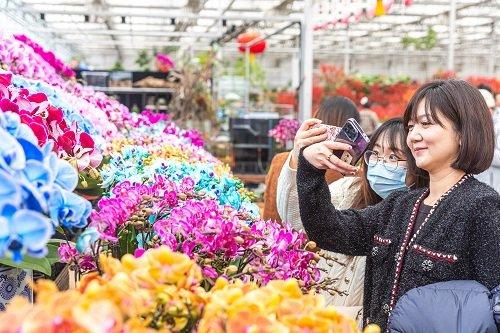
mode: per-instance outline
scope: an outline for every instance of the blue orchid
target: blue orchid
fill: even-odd
[[[0,204],[8,201],[13,203],[16,205],[20,205],[22,201],[22,188],[14,179],[10,174],[1,169],[0,170]]]
[[[244,201],[241,206],[241,209],[245,210],[252,218],[257,219],[260,217],[260,212],[259,207],[255,204],[248,201]]]
[[[78,174],[74,167],[68,162],[64,160],[59,159],[55,153],[51,152],[45,158],[45,166],[51,170],[51,181],[59,186],[64,189],[69,191],[73,191],[76,187],[78,183]]]
[[[0,127],[4,128],[7,132],[16,138],[21,138],[36,144],[38,140],[31,129],[28,125],[21,123],[20,115],[10,111],[5,112],[0,112]]]
[[[85,230],[78,238],[76,244],[76,248],[79,253],[89,253],[91,248],[94,244],[99,238],[100,237],[99,233],[96,228],[92,227],[90,227]]]
[[[8,172],[12,172],[15,170],[22,170],[25,166],[26,157],[22,146],[17,139],[4,129],[0,127],[0,167]]]
[[[218,199],[220,204],[225,205],[229,205],[236,209],[237,210],[239,210],[241,206],[241,198],[239,193],[233,188],[219,194]]]
[[[58,222],[62,227],[69,228],[82,228],[87,225],[87,221],[92,209],[90,202],[78,195],[68,191],[61,189],[59,190],[54,190],[49,201],[49,211],[51,219]]]
[[[26,253],[31,256],[36,257],[43,257],[46,253],[46,245],[54,231],[51,223],[49,219],[43,215],[37,212],[25,209],[21,209],[9,203],[5,203],[0,209],[0,257],[4,257],[6,254],[11,255],[13,260],[16,262],[22,261],[22,254]]]

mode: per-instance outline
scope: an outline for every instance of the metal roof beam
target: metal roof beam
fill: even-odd
[[[106,11],[86,10],[70,11],[49,9],[45,10],[24,7],[20,10],[26,13],[38,14],[42,13],[46,14],[69,15],[86,15],[102,17],[139,17],[162,18],[168,18],[170,17],[178,19],[205,19],[224,20],[229,21],[234,20],[238,21],[271,22],[300,22],[300,16],[296,15],[265,15],[261,14],[243,15],[227,15],[203,14],[181,13],[167,13],[169,12],[162,13],[154,12],[144,13],[116,11],[117,12]]]
[[[137,9],[160,10],[179,10],[185,7],[179,7],[164,5],[166,6],[159,6],[137,5],[122,5],[118,4],[113,6],[113,8],[120,9],[129,9],[133,10]],[[44,6],[68,6],[75,7],[75,10],[84,10],[88,7],[79,3],[52,2],[51,3],[43,2],[26,2],[25,5]],[[239,8],[237,9],[231,9],[231,11],[244,12],[255,12],[255,9]],[[204,10],[218,10],[215,8],[206,8],[205,6]],[[231,0],[232,2],[237,1],[235,0]]]
[[[95,35],[118,36],[135,36],[158,37],[196,37],[213,38],[219,35],[215,33],[205,32],[197,33],[199,32],[170,31],[163,31],[159,30],[153,31],[119,30],[112,29],[108,30],[103,29],[85,30],[82,34],[82,30],[63,30],[55,28],[32,28],[31,31],[44,32],[53,32],[58,33],[62,35],[69,34],[78,34]]]
[[[410,24],[414,25],[415,24],[421,24],[425,23],[424,21],[428,19],[445,15],[449,15],[448,14],[450,10],[446,9],[445,11],[427,16],[421,17],[415,21],[414,22],[400,23],[392,24],[390,27],[379,30],[380,31],[392,30],[395,27],[402,26]],[[469,8],[474,6],[478,6],[484,4],[489,3],[493,0],[483,0],[478,2],[465,4],[459,7],[457,7],[457,13],[461,10]],[[370,31],[367,35],[361,37],[363,37],[369,37],[375,31]],[[356,37],[356,38],[360,38],[360,37]]]

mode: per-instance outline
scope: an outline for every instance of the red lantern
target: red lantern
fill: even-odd
[[[264,52],[264,51],[266,47],[266,41],[263,39],[261,39],[261,35],[257,32],[246,32],[241,34],[237,37],[237,41],[239,44],[238,48],[241,52],[245,52],[245,44],[247,44],[257,39],[258,40],[249,47],[249,52],[253,54],[258,54]]]

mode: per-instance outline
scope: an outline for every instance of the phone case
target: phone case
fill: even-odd
[[[352,165],[356,165],[356,164],[363,155],[370,141],[369,139],[355,119],[350,118],[342,128],[339,133],[336,137],[335,141],[350,144],[352,147],[352,149],[348,151],[334,151],[334,153],[337,157],[343,161]]]
[[[323,126],[325,126],[327,130],[327,140],[335,141],[335,140],[337,136],[340,132],[342,128],[337,126],[322,124],[318,124],[313,126],[311,127],[313,128],[317,128]]]
[[[330,125],[325,125],[327,129],[327,140],[335,141],[335,140],[340,132],[341,131],[341,127],[334,126]]]

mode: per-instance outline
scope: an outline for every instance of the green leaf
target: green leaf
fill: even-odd
[[[30,269],[41,272],[47,276],[51,276],[51,264],[48,258],[36,258],[28,256],[24,256],[22,261],[18,263],[6,258],[0,258],[0,264],[12,267],[24,269]]]
[[[49,261],[50,265],[60,262],[60,260],[58,252],[58,245],[48,243],[50,244],[47,245],[48,251],[48,253],[45,258]]]

